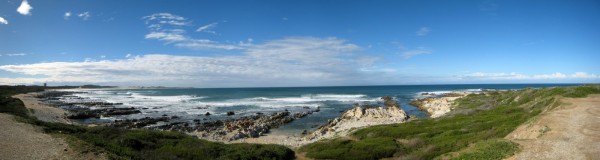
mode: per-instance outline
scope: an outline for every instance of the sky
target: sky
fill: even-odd
[[[129,86],[222,87],[342,86],[371,85],[526,83],[600,83],[600,0],[505,0],[501,1],[485,0],[440,1],[422,0],[379,0],[375,1],[325,0],[299,1],[284,0],[262,1],[194,1],[140,0],[121,1],[113,0],[94,1],[88,0],[1,0],[0,5],[0,85],[26,84],[73,85],[87,84]]]

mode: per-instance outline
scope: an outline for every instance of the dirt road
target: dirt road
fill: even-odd
[[[0,141],[0,159],[5,160],[32,159],[72,159],[63,154],[70,149],[68,147],[64,140],[50,136],[50,135],[42,133],[42,131],[39,127],[35,127],[29,124],[18,122],[14,119],[14,116],[8,114],[0,113],[0,137],[3,137]]]
[[[509,159],[554,159],[561,160],[568,159],[572,160],[581,159],[600,159],[600,95],[591,95],[586,98],[566,98],[562,99],[563,104],[553,110],[544,113],[539,117],[531,122],[526,123],[507,136],[506,138],[518,143],[522,146],[522,151]]]

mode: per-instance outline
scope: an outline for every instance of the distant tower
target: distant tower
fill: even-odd
[[[44,87],[47,87],[47,83],[44,83]]]

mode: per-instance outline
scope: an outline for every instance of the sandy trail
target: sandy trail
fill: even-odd
[[[554,110],[545,113],[535,120],[530,123],[526,123],[507,136],[506,138],[518,143],[522,146],[522,151],[507,159],[561,159],[598,159],[600,156],[600,95],[591,95],[586,98],[562,98],[563,104]]]
[[[25,123],[17,122],[11,114],[0,113],[0,137],[3,137],[0,141],[0,159],[6,160],[29,159],[72,159],[65,153],[70,150],[64,140],[59,138],[55,138],[47,134],[42,133],[41,129]]]
[[[30,93],[26,94],[21,94],[13,96],[13,98],[17,98],[21,100],[30,111],[33,110],[31,114],[32,115],[34,116],[39,120],[47,122],[54,122],[71,124],[71,121],[66,118],[65,115],[66,111],[62,109],[49,106],[46,105],[41,102],[36,98],[34,97],[38,94],[36,93]]]

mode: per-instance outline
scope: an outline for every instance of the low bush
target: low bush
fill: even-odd
[[[420,119],[401,124],[395,124],[374,126],[358,130],[350,135],[357,140],[339,139],[325,140],[306,145],[300,148],[299,151],[306,152],[306,156],[319,159],[378,159],[392,156],[410,159],[433,159],[447,153],[461,151],[474,144],[473,152],[464,152],[456,158],[461,159],[501,159],[515,152],[518,148],[516,144],[499,140],[511,132],[517,127],[543,111],[554,107],[559,104],[557,96],[572,97],[584,97],[590,94],[600,94],[600,85],[583,85],[585,86],[533,89],[525,89],[517,91],[497,92],[486,94],[473,94],[457,100],[455,104],[456,110],[470,111],[435,119]],[[375,146],[369,144],[380,144]]]

